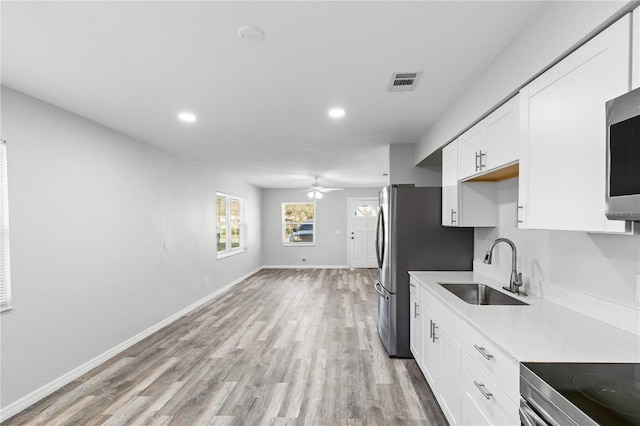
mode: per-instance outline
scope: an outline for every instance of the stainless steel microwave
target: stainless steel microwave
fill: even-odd
[[[640,87],[606,103],[607,139],[607,156],[606,215],[609,219],[622,220],[640,221]]]

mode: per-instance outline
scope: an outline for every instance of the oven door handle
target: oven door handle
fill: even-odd
[[[544,420],[528,405],[527,401],[522,398],[519,409],[520,419],[524,426],[548,426],[549,424]]]

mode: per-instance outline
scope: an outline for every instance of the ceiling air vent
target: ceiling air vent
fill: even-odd
[[[412,91],[414,90],[417,84],[421,74],[421,72],[398,72],[393,74],[388,89],[389,92]]]

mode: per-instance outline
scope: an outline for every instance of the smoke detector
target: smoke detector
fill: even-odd
[[[388,91],[392,92],[413,91],[417,84],[422,73],[423,72],[396,72],[392,74],[392,77],[388,87]]]

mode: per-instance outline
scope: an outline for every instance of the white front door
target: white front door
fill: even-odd
[[[348,224],[349,266],[352,268],[376,268],[377,264],[375,250],[375,237],[377,220],[378,204],[378,199],[374,198],[348,198]]]

